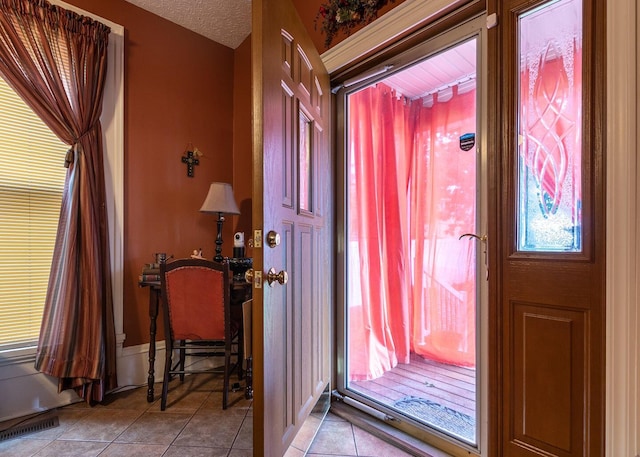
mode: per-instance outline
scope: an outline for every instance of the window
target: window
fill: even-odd
[[[519,136],[519,172],[518,250],[532,252],[552,251],[559,252],[580,252],[582,233],[581,155],[582,77],[582,0],[549,1],[542,6],[519,16],[520,91]]]
[[[61,142],[4,80],[0,78],[0,178],[0,320],[0,350],[37,344],[59,216],[66,171],[63,165],[68,146]]]
[[[107,57],[108,61],[104,92],[101,120],[103,133],[105,170],[105,179],[109,225],[109,241],[111,260],[114,314],[117,341],[120,346],[125,337],[122,332],[123,322],[123,225],[124,191],[123,187],[124,109],[124,27],[59,0],[49,0],[54,4],[105,23],[111,28]],[[34,325],[35,333],[30,342],[5,344],[2,335],[6,327],[13,325],[2,313],[5,305],[5,299],[0,288],[0,379],[10,375],[1,369],[6,365],[21,363],[35,354],[34,344],[38,338],[44,295],[41,302],[39,313]],[[25,254],[16,250],[8,251],[4,248],[5,238],[1,228],[5,218],[5,210],[0,206],[0,277],[0,283],[6,277],[16,274],[15,258]],[[34,144],[36,135],[29,126],[27,142],[22,142],[14,152],[16,157],[8,156],[12,167],[17,166],[13,163],[18,161],[32,173],[30,169],[37,154]],[[68,146],[63,144],[55,151],[54,168],[61,173],[62,183],[67,169],[63,167],[64,157]],[[52,252],[52,247],[50,253],[42,254],[46,268],[44,283],[45,293],[48,279]],[[9,111],[0,92],[0,116]],[[8,273],[2,268],[5,259],[12,263]],[[6,135],[0,130],[0,151]],[[59,216],[59,205],[55,215],[56,229]],[[1,161],[6,158],[0,153],[0,168],[4,167]],[[55,238],[55,229],[51,237],[52,244]],[[12,95],[19,99],[13,90],[9,89]],[[1,84],[7,87],[3,80]],[[60,190],[59,201],[62,194]]]

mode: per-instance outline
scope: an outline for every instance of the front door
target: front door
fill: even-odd
[[[254,436],[254,455],[282,456],[309,414],[328,387],[330,376],[330,312],[333,301],[333,205],[332,159],[330,145],[330,97],[329,78],[316,50],[290,1],[254,0],[252,5],[253,19],[252,46],[254,159],[253,219],[254,225],[254,312],[253,331],[255,367]]]
[[[489,32],[495,77],[489,99],[495,102],[496,121],[494,184],[494,231],[490,233],[489,244],[495,246],[490,263],[491,289],[496,291],[492,316],[499,323],[494,332],[496,355],[491,372],[495,396],[492,403],[497,414],[492,415],[492,455],[520,457],[533,456],[604,456],[605,304],[605,238],[603,126],[604,62],[604,2],[597,0],[501,0],[490,3],[489,10],[497,12],[498,26]]]

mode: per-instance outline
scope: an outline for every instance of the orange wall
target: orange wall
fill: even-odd
[[[124,317],[125,347],[149,342],[148,290],[139,288],[137,282],[143,263],[152,262],[154,253],[163,252],[176,257],[188,257],[194,248],[202,248],[205,256],[211,258],[215,253],[215,216],[198,213],[211,181],[233,182],[233,159],[234,51],[147,12],[122,0],[65,0],[79,7],[125,27],[125,139],[124,156],[125,178],[124,247]],[[186,175],[186,166],[180,160],[190,142],[203,153],[192,179]],[[223,255],[232,255],[233,223],[225,225]]]
[[[292,0],[300,18],[305,25],[320,55],[327,50],[325,46],[325,36],[321,31],[322,22],[321,17],[317,24],[313,24],[321,5],[328,3],[328,0]],[[405,1],[406,0],[395,0],[394,4],[390,2],[378,12],[378,18],[384,14]],[[330,47],[334,46],[349,36],[341,32],[335,36]],[[356,26],[350,33],[354,33],[364,26]]]
[[[234,232],[244,232],[245,236],[246,256],[250,255],[247,242],[251,235],[252,224],[251,203],[253,187],[252,182],[252,126],[251,121],[252,117],[251,88],[251,40],[249,36],[235,51],[234,84],[234,121],[233,125],[234,135],[234,169],[233,173],[234,193],[241,212],[241,216],[234,216],[231,224],[234,228]]]

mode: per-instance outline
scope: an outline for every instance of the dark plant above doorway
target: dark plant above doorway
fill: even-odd
[[[331,0],[321,5],[315,19],[314,24],[316,28],[321,20],[320,30],[325,34],[325,47],[328,48],[336,34],[341,31],[349,35],[356,26],[363,24],[368,24],[377,18],[378,11],[388,3],[394,3],[396,0]]]

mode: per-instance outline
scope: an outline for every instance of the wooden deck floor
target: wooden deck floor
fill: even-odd
[[[400,364],[379,378],[367,381],[350,382],[350,389],[354,390],[388,406],[392,406],[397,401],[409,396],[419,397],[431,400],[461,413],[475,417],[476,403],[475,369],[458,367],[424,359],[420,355],[412,354],[410,364]]]

